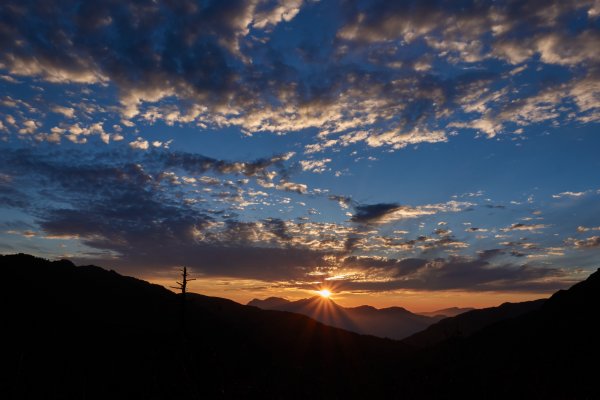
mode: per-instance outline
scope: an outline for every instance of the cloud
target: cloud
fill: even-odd
[[[198,154],[183,152],[169,151],[153,153],[152,157],[161,162],[168,168],[180,168],[184,171],[190,174],[202,174],[208,171],[213,171],[223,174],[241,174],[250,177],[259,177],[267,181],[271,181],[278,174],[285,177],[289,173],[288,169],[284,166],[284,162],[293,157],[294,153],[290,152],[249,162],[240,162],[220,160],[208,157]]]
[[[365,141],[370,147],[379,147],[385,145],[391,146],[394,149],[400,149],[412,144],[447,142],[447,137],[444,131],[436,130],[430,131],[420,127],[416,127],[408,132],[401,132],[390,131],[378,134],[368,136]]]
[[[444,16],[444,11],[433,6],[432,2],[411,2],[391,3],[380,1],[370,3],[367,10],[361,12],[357,10],[349,16],[349,22],[338,31],[338,38],[362,42],[377,42],[393,40],[399,38],[409,42],[434,30]]]
[[[74,117],[75,109],[71,107],[67,107],[58,105],[54,105],[51,109],[54,113],[60,114],[68,118],[72,118]]]
[[[8,0],[0,41],[5,44],[0,59],[0,67],[12,76],[28,77],[54,83],[74,84],[96,93],[106,89],[116,97],[101,112],[108,114],[119,113],[124,125],[163,122],[170,126],[185,124],[206,128],[238,127],[248,135],[258,132],[286,133],[312,129],[320,131],[315,141],[304,145],[308,154],[362,143],[375,148],[402,149],[408,146],[448,141],[455,128],[472,128],[492,138],[504,133],[506,124],[527,125],[542,121],[554,121],[559,114],[584,123],[600,121],[597,43],[600,36],[590,25],[597,8],[593,1],[512,1],[489,3],[468,1],[458,6],[455,2],[405,1],[342,2],[340,16],[316,39],[307,34],[296,16],[304,12],[317,23],[325,12],[326,3],[276,0],[180,2],[146,0],[125,6],[111,1],[86,2],[49,0],[44,7],[28,8],[15,0]],[[561,82],[516,82],[519,74],[501,73],[488,65],[491,58],[513,63],[529,61],[532,69],[537,62],[570,67]],[[55,105],[39,100],[40,106],[71,119],[75,115],[73,107]],[[60,143],[59,133],[42,132],[37,139]],[[302,28],[300,45],[285,39],[288,31],[293,35]],[[578,15],[591,20],[574,28],[569,22]],[[84,143],[87,139],[71,133],[64,137],[73,142]],[[313,171],[322,171],[324,166],[305,165]],[[477,64],[472,70],[465,69],[463,63]],[[100,139],[108,143],[107,132]]]
[[[464,248],[466,244],[451,235],[448,227],[440,228],[435,237],[420,236],[407,240],[359,226],[268,217],[246,222],[232,213],[233,205],[256,197],[249,194],[252,181],[266,176],[272,168],[283,168],[288,155],[276,156],[252,162],[219,160],[192,154],[160,149],[144,151],[126,150],[85,155],[80,152],[56,149],[50,152],[30,148],[6,151],[1,154],[0,196],[6,206],[31,213],[35,219],[34,226],[16,226],[5,229],[23,232],[35,232],[33,239],[54,238],[78,241],[84,248],[80,255],[89,257],[86,262],[97,262],[135,273],[150,274],[173,265],[185,264],[198,273],[214,276],[265,280],[271,282],[289,282],[298,288],[317,279],[333,279],[344,290],[419,290],[520,291],[545,292],[563,285],[569,276],[561,270],[541,266],[492,264],[505,253],[499,249],[482,250],[475,257],[439,256],[437,252]],[[393,202],[355,206],[356,218],[363,224],[421,210],[440,212],[463,210],[466,204],[455,202],[405,208]],[[216,195],[203,189],[227,188],[225,207],[219,207]],[[418,256],[387,257],[379,254],[395,254],[422,253]],[[20,196],[15,190],[28,187],[28,196]],[[205,174],[233,175],[218,180]],[[342,196],[333,196],[332,200],[353,203]],[[589,245],[573,241],[573,246],[582,248]]]
[[[44,237],[77,238],[83,245],[103,252],[111,264],[127,268],[165,267],[178,260],[199,260],[187,264],[212,275],[274,280],[302,276],[323,263],[323,256],[342,249],[348,229],[334,224],[284,221],[275,217],[251,222],[239,221],[231,211],[248,202],[245,197],[255,198],[254,193],[241,188],[250,184],[247,179],[221,181],[201,174],[208,173],[238,175],[257,178],[269,175],[269,169],[275,166],[283,170],[282,163],[291,156],[286,154],[250,162],[222,161],[198,155],[164,150],[107,152],[84,156],[80,153],[58,150],[47,153],[29,149],[5,151],[0,158],[3,172],[0,197],[8,197],[2,204],[28,210],[34,215]],[[190,193],[183,183],[199,188],[222,187],[230,190],[213,193],[195,189]],[[35,196],[20,196],[11,186],[26,186],[36,192]],[[285,181],[287,190],[305,193],[305,186]],[[33,204],[20,202],[31,197]],[[182,171],[189,175],[178,175]]]
[[[352,203],[352,201],[351,197],[347,196],[335,195],[329,195],[328,197],[330,200],[338,202],[338,203],[342,209],[348,209],[349,207]]]
[[[23,121],[22,127],[18,130],[19,134],[32,134],[36,132],[39,127],[39,123],[33,120],[27,120]]]
[[[143,150],[148,150],[149,148],[149,142],[140,137],[139,137],[134,141],[130,142],[129,145],[132,149]]]
[[[566,243],[578,249],[587,249],[600,247],[600,236],[591,236],[591,237],[584,239],[576,239],[570,238],[566,240]]]
[[[525,265],[492,265],[487,261],[494,255],[499,254],[497,250],[481,253],[478,258],[453,257],[430,260],[422,259],[375,259],[350,257],[342,264],[355,271],[347,273],[353,278],[334,280],[337,290],[358,291],[371,291],[375,292],[401,290],[454,290],[477,291],[509,291],[547,293],[569,286],[572,281],[566,273],[560,269]]]
[[[597,40],[593,31],[585,31],[580,34],[580,40],[565,40],[556,32],[564,16],[580,10],[589,10],[594,16],[595,5],[593,1],[503,1],[492,4],[469,1],[458,5],[450,1],[437,2],[431,1],[410,1],[400,2],[372,1],[365,5],[354,5],[346,15],[346,22],[337,34],[339,39],[362,43],[385,42],[400,40],[410,44],[420,38],[425,38],[426,43],[446,56],[468,62],[476,62],[485,57],[482,44],[486,35],[491,37],[494,50],[514,63],[522,62],[539,52],[543,61],[551,63],[577,63],[589,57],[595,57],[593,47]],[[525,35],[525,40],[512,39],[516,31]],[[553,33],[544,33],[549,28],[553,28]],[[577,43],[570,48],[564,43]]]
[[[393,213],[401,207],[399,204],[393,203],[378,203],[380,204],[364,205],[360,205],[355,207],[356,211],[351,220],[355,222],[367,223],[379,221],[391,213]]]
[[[477,254],[480,260],[484,260],[486,261],[496,257],[505,253],[502,249],[489,249],[481,251]]]
[[[596,227],[592,227],[578,226],[577,228],[577,232],[581,233],[589,231],[600,231],[600,226]]]
[[[567,197],[573,198],[577,198],[585,195],[588,192],[574,192],[566,191],[568,192],[564,192],[552,195],[552,199],[553,198],[557,199]]]
[[[531,224],[515,223],[508,227],[502,229],[500,230],[505,232],[512,231],[527,231],[534,232],[548,227],[548,225],[542,224]]]
[[[344,258],[340,266],[345,269],[355,269],[364,270],[375,269],[384,270],[396,276],[402,276],[409,275],[416,272],[427,264],[427,260],[414,258],[409,258],[400,260],[391,258],[379,257],[357,256],[351,256]]]
[[[299,194],[303,194],[307,193],[308,189],[307,185],[305,184],[297,183],[286,181],[281,181],[279,184],[275,185],[275,189],[281,190],[299,193]]]
[[[417,206],[416,207],[405,205],[401,205],[397,203],[382,203],[367,205],[356,205],[354,214],[351,218],[352,222],[367,224],[380,223],[387,223],[403,219],[416,218],[428,215],[432,215],[441,212],[456,212],[463,211],[474,204],[466,202],[449,201],[445,203]]]
[[[330,157],[325,159],[319,160],[301,160],[300,163],[301,166],[304,171],[309,171],[317,173],[321,173],[325,171],[327,167],[325,166],[331,161]]]
[[[298,14],[303,3],[303,0],[279,0],[276,6],[269,10],[257,12],[254,18],[253,27],[263,29],[267,27],[276,25],[282,22],[289,22]]]
[[[17,208],[26,209],[29,205],[28,195],[14,185],[12,176],[8,175],[9,174],[0,173],[0,202],[4,207],[11,208]]]

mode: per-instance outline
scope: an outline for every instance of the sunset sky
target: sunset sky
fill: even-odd
[[[484,306],[543,297],[585,278],[600,266],[600,1],[338,1],[334,0],[222,1],[137,1],[3,0],[0,5],[0,253],[24,252],[52,259],[68,258],[79,264],[95,264],[158,283],[173,284],[179,267],[186,265],[195,279],[190,290],[246,302],[255,297],[279,296],[297,300],[325,287],[333,291],[332,298],[343,305],[403,306],[417,312],[452,306]]]

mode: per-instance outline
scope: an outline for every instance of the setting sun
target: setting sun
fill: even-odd
[[[323,290],[318,291],[318,293],[321,297],[325,298],[329,298],[331,295],[332,294],[330,290],[326,289],[321,289]]]

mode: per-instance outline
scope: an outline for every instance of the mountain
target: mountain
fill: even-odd
[[[569,289],[559,291],[541,304],[530,304],[535,308],[518,316],[493,323],[467,337],[454,337],[415,353],[415,357],[411,358],[412,368],[406,371],[405,378],[411,380],[413,384],[406,387],[405,395],[409,398],[438,398],[443,397],[482,398],[589,399],[600,398],[600,386],[597,382],[598,361],[600,357],[600,325],[598,320],[600,313],[600,270],[595,272],[584,281],[576,284]]]
[[[468,307],[468,308],[451,307],[447,308],[430,312],[422,312],[417,314],[432,317],[440,317],[438,316],[447,317],[454,317],[469,311],[475,310],[475,308]]]
[[[403,342],[361,335],[324,325],[306,316],[287,312],[263,310],[218,298],[189,293],[185,299],[161,287],[94,266],[76,266],[65,260],[53,262],[25,255],[0,256],[2,335],[0,342],[0,399],[180,399],[221,398],[350,399],[359,398],[382,399],[395,398],[418,399],[459,398],[600,399],[600,387],[597,383],[597,365],[600,355],[598,312],[600,304],[600,271],[565,291],[559,291],[537,308],[513,317],[498,320],[466,336],[454,336],[431,345],[419,347]]]
[[[541,307],[545,301],[545,299],[518,303],[505,303],[497,307],[474,310],[460,314],[454,317],[446,318],[430,326],[424,330],[404,339],[405,343],[418,347],[425,347],[437,344],[449,339],[465,338],[480,330],[497,322],[517,317],[521,315],[537,309]]]
[[[218,298],[189,294],[184,304],[181,297],[162,287],[93,266],[75,266],[67,260],[53,262],[21,254],[0,257],[0,273],[4,284],[0,296],[0,311],[3,337],[0,341],[0,399],[65,398],[107,399],[285,398],[394,397],[400,390],[393,376],[398,362],[408,347],[402,343],[357,334],[326,326],[302,315],[275,311],[266,311]],[[180,318],[185,304],[185,326]]]
[[[255,299],[249,302],[248,305],[257,307],[263,309],[275,309],[278,307],[283,307],[291,302],[285,298],[275,297],[269,297],[263,300]]]
[[[430,317],[412,313],[401,307],[394,307],[379,309],[367,305],[350,308],[342,307],[330,299],[316,296],[306,299],[292,301],[275,297],[271,297],[264,300],[256,299],[250,301],[248,305],[267,310],[274,310],[292,312],[308,316],[327,325],[344,329],[358,333],[399,340],[424,329],[443,318],[443,316]]]

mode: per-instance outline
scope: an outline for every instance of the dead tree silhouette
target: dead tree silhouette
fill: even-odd
[[[177,286],[171,286],[171,288],[177,289],[181,291],[181,322],[180,320],[182,332],[185,332],[186,312],[186,297],[187,285],[189,281],[197,280],[194,278],[188,278],[187,269],[186,267],[183,267],[182,272],[182,278],[181,282],[178,281],[176,282]]]
[[[185,380],[191,393],[191,398],[201,398],[199,389],[196,384],[196,383],[191,377],[196,375],[194,358],[191,352],[188,351],[188,342],[186,332],[186,303],[187,283],[197,279],[193,278],[188,278],[187,268],[183,266],[181,275],[182,277],[181,281],[176,281],[177,286],[171,286],[171,288],[180,290],[180,320],[181,342],[181,347],[182,366]]]

